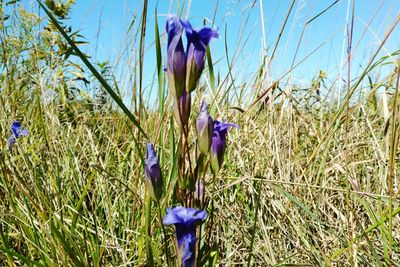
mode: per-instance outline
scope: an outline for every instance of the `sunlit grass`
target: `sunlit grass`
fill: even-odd
[[[177,183],[177,141],[179,136],[163,69],[165,52],[162,20],[157,23],[154,37],[157,56],[154,84],[158,105],[147,104],[145,89],[139,84],[144,70],[138,63],[132,100],[123,95],[114,76],[108,75],[86,55],[78,52],[80,36],[53,25],[45,29],[48,17],[41,13],[43,21],[34,13],[16,7],[5,22],[1,12],[0,111],[0,265],[9,266],[124,266],[167,265],[166,246],[171,259],[176,255],[173,227],[165,227],[167,242],[165,245],[161,219],[166,207],[177,203],[174,189]],[[398,169],[398,102],[396,97],[399,84],[399,50],[382,52],[383,43],[389,39],[399,20],[398,16],[393,21],[384,38],[359,73],[350,73],[344,96],[340,102],[322,97],[338,86],[337,79],[330,84],[323,70],[304,87],[287,81],[293,69],[289,69],[276,80],[271,81],[271,60],[281,42],[277,39],[256,74],[248,80],[255,91],[248,92],[249,84],[241,84],[235,76],[236,58],[243,50],[238,43],[233,58],[226,58],[229,72],[226,77],[220,77],[213,63],[212,50],[208,51],[204,77],[193,98],[192,119],[197,116],[203,92],[208,92],[213,118],[240,124],[240,130],[230,132],[224,166],[215,179],[215,187],[207,188],[207,198],[213,199],[214,217],[203,225],[199,254],[202,264],[226,266],[239,265],[268,266],[303,265],[316,266],[397,266],[400,261],[400,207]],[[164,174],[164,197],[160,203],[150,202],[144,184],[144,162],[145,144],[150,140],[155,144]],[[21,121],[30,134],[19,139],[12,150],[7,149],[6,140],[11,135],[10,126],[15,119]],[[90,77],[92,89],[103,94],[103,104],[85,92],[83,77]],[[137,38],[143,35],[144,24],[134,24]],[[306,57],[297,59],[292,68],[301,67]],[[142,8],[140,16],[156,12]],[[286,31],[285,21],[283,17],[281,32]],[[213,176],[208,174],[205,181],[211,183]],[[390,71],[376,75],[384,67]],[[288,18],[292,11],[288,4]],[[309,20],[323,16],[323,12]]]

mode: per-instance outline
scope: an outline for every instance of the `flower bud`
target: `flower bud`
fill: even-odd
[[[194,91],[196,87],[198,81],[204,68],[206,50],[212,37],[218,38],[218,31],[212,29],[208,27],[205,27],[199,30],[193,29],[193,28],[189,21],[181,20],[181,25],[185,28],[187,40],[188,40],[186,54],[186,91],[190,92]]]
[[[183,27],[180,20],[177,16],[173,15],[168,18],[166,26],[166,30],[168,35],[167,52],[167,73],[169,88],[172,95],[176,98],[182,96],[185,90],[186,68],[186,57],[182,41]]]
[[[207,110],[207,103],[203,100],[202,102],[201,109],[200,113],[196,120],[196,129],[198,145],[200,153],[206,155],[210,149],[211,143],[212,133],[213,135],[214,122],[212,118],[209,114]]]
[[[150,194],[153,199],[158,200],[161,198],[163,189],[163,181],[161,169],[157,155],[152,144],[148,143],[146,146],[145,172],[146,176],[146,181],[145,179],[146,186]]]
[[[231,127],[239,128],[239,126],[235,124],[231,123],[220,122],[216,120],[214,122],[214,129],[211,144],[211,157],[210,161],[211,165],[211,169],[214,174],[217,174],[221,167],[223,163],[223,160],[226,147],[226,135],[230,126]]]

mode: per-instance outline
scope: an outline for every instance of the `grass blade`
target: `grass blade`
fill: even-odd
[[[79,57],[92,73],[98,80],[112,98],[128,117],[132,122],[144,136],[147,140],[147,135],[141,127],[138,121],[122,101],[107,82],[96,69],[89,61],[86,57],[80,50],[72,39],[68,35],[63,28],[52,14],[45,6],[40,0],[37,0],[39,4],[46,13],[50,19],[52,21],[59,31],[67,41],[72,48]]]

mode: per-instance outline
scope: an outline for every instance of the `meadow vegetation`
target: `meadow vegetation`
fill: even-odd
[[[177,143],[179,131],[172,109],[173,99],[169,93],[166,74],[163,70],[166,55],[164,21],[159,18],[154,44],[157,48],[157,67],[152,88],[143,89],[142,82],[145,45],[141,40],[146,20],[142,18],[131,30],[139,40],[136,44],[135,76],[129,88],[121,88],[109,62],[93,62],[89,55],[82,54],[68,42],[74,42],[79,50],[85,39],[64,20],[75,2],[44,1],[58,23],[54,23],[43,10],[39,13],[29,11],[18,1],[0,1],[0,104],[0,266],[166,266],[165,244],[171,257],[176,254],[173,226],[160,227],[166,208],[177,204]],[[207,211],[214,210],[213,220],[207,219],[201,227],[204,237],[199,245],[199,265],[209,266],[400,266],[400,213],[398,144],[400,119],[398,95],[400,50],[381,52],[381,44],[360,72],[343,74],[343,96],[340,103],[324,96],[337,89],[339,77],[331,82],[322,69],[306,86],[286,83],[291,70],[277,80],[269,81],[269,60],[274,57],[273,46],[249,84],[235,84],[234,72],[222,78],[213,66],[212,50],[208,51],[205,69],[197,90],[192,95],[192,122],[198,115],[203,94],[207,93],[212,118],[237,123],[241,129],[228,132],[224,165],[216,176],[214,186],[206,189]],[[164,177],[163,199],[149,207],[145,184],[144,160],[146,145],[151,139],[156,148]],[[29,133],[19,138],[11,149],[6,146],[11,133],[10,126],[15,121],[20,121]],[[381,43],[389,39],[399,20],[399,15],[393,21]],[[145,90],[157,90],[155,101],[145,99]],[[140,18],[155,11],[143,9]],[[205,181],[211,181],[214,177],[208,172]],[[69,41],[60,33],[60,25]],[[188,135],[194,138],[194,129]]]

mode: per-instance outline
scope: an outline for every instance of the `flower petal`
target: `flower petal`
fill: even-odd
[[[184,208],[179,206],[179,207],[172,208],[168,208],[166,209],[166,213],[163,219],[163,224],[168,225],[182,223],[181,217],[176,214],[179,213],[179,210],[183,210]]]
[[[206,216],[206,211],[192,208],[187,208],[179,206],[172,208],[167,208],[167,212],[165,216],[164,215],[163,223],[168,225],[171,224],[180,224],[188,226],[196,224],[197,222],[201,220],[205,220]]]
[[[19,133],[19,137],[28,135],[28,130],[25,128],[23,128]]]
[[[208,46],[209,43],[212,38],[217,38],[219,37],[218,30],[214,30],[214,29],[207,27],[205,27],[198,32],[198,33],[200,41],[206,46]]]
[[[181,24],[185,30],[187,35],[191,35],[190,36],[192,35],[194,30],[192,26],[188,20],[181,20],[183,19],[180,20]]]
[[[212,150],[211,159],[211,168],[214,173],[217,173],[222,165],[226,146],[226,136],[228,131],[230,127],[239,128],[239,126],[233,123],[221,122],[214,120],[214,129],[211,142],[211,152]]]
[[[196,87],[199,79],[204,68],[205,60],[206,49],[212,37],[218,37],[218,32],[208,27],[205,27],[200,30],[197,30],[193,28],[189,21],[185,20],[181,20],[181,24],[185,30],[187,39],[186,60],[186,90],[192,92]]]
[[[195,261],[196,241],[196,237],[191,234],[188,234],[183,237],[181,243],[182,241],[182,267],[190,267],[194,266]]]
[[[16,136],[18,139],[18,135],[20,131],[21,125],[22,124],[18,121],[14,121],[16,122],[13,122],[11,126],[11,130],[14,136]]]
[[[161,198],[163,190],[163,182],[161,168],[158,157],[157,156],[153,146],[150,142],[146,146],[145,172],[146,178],[146,185],[148,189],[150,194],[154,199],[158,200]]]
[[[167,42],[168,47],[169,47],[172,40],[175,36],[181,37],[181,36],[183,32],[183,27],[181,23],[181,20],[175,15],[170,15],[167,20],[166,27],[166,31],[168,35],[168,44]]]
[[[181,96],[185,90],[186,64],[186,55],[183,46],[182,37],[183,31],[183,27],[180,20],[176,15],[173,15],[168,17],[166,25],[166,30],[168,35],[167,54],[167,72],[169,88],[172,95],[176,98]]]

